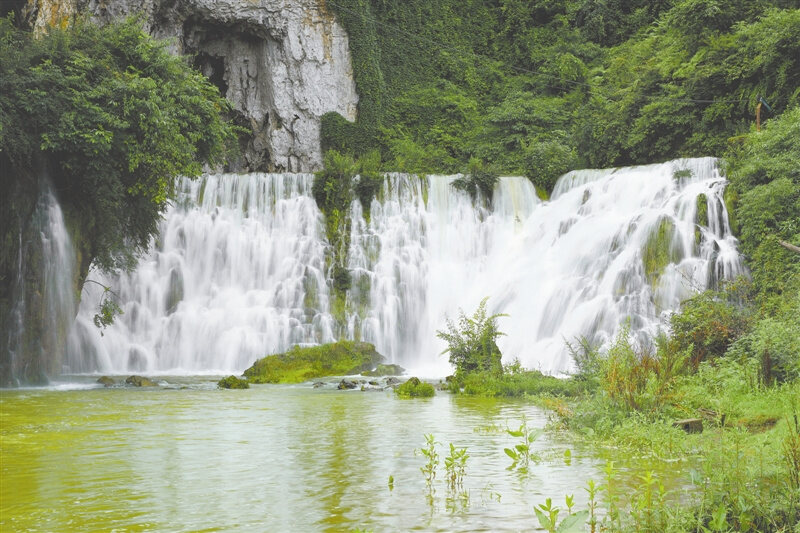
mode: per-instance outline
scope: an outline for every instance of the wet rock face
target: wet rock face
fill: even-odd
[[[45,27],[54,16],[73,11],[90,13],[97,21],[108,22],[136,13],[143,13],[150,33],[156,37],[173,39],[173,51],[194,56],[196,65],[233,104],[236,122],[252,133],[242,140],[241,158],[231,162],[231,171],[277,171],[308,172],[321,168],[320,133],[320,117],[333,110],[353,121],[356,117],[357,95],[353,79],[347,34],[318,0],[72,0],[64,3],[54,0],[29,0],[30,19],[35,27]]]

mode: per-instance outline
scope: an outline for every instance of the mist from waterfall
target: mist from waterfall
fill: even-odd
[[[329,252],[322,216],[310,194],[313,174],[216,175],[178,182],[179,195],[162,222],[159,236],[133,273],[109,277],[89,275],[115,288],[124,314],[102,333],[92,324],[100,289],[88,286],[69,341],[69,367],[72,372],[214,373],[242,371],[258,357],[285,350],[295,344],[323,343],[342,338],[359,338],[374,343],[389,359],[428,377],[452,372],[435,331],[462,309],[469,315],[487,295],[489,311],[509,314],[497,323],[505,335],[498,341],[506,363],[518,357],[523,366],[553,373],[569,371],[572,364],[565,343],[583,337],[601,343],[609,341],[626,321],[639,342],[647,342],[662,328],[681,301],[693,293],[744,273],[722,197],[726,182],[712,157],[621,169],[575,171],[561,177],[549,201],[541,201],[527,178],[500,177],[491,202],[472,198],[451,186],[454,176],[387,175],[367,221],[357,200],[350,209],[352,231],[348,259],[352,280],[342,323],[337,323],[331,311],[331,282],[325,254]],[[668,265],[648,273],[643,255],[658,234],[666,238]],[[707,199],[708,226],[697,226],[697,199],[702,193]]]

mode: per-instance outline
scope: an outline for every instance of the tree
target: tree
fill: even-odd
[[[147,248],[178,176],[197,176],[208,165],[219,165],[234,138],[234,129],[222,117],[230,107],[214,86],[182,58],[169,54],[164,43],[155,40],[143,32],[137,19],[101,27],[79,18],[67,29],[53,28],[39,39],[13,26],[9,18],[0,20],[0,157],[4,169],[3,190],[12,190],[13,182],[26,175],[49,178],[63,206],[75,213],[88,244],[88,256],[99,266],[108,269],[132,264],[136,255]]]

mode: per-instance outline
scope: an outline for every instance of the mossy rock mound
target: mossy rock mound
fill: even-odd
[[[378,377],[391,376],[398,376],[403,374],[405,370],[404,368],[398,365],[394,364],[379,364],[372,370],[368,370],[361,373],[364,376]]]
[[[432,397],[435,393],[434,387],[429,383],[423,382],[416,377],[412,377],[407,381],[396,388],[395,393],[402,397],[408,398],[413,397]]]
[[[249,383],[245,380],[232,375],[219,380],[217,384],[219,388],[224,389],[249,389]]]
[[[354,375],[374,368],[384,361],[384,357],[376,351],[374,345],[362,342],[346,341],[339,342],[310,347],[302,347],[296,346],[287,352],[268,356],[258,360],[244,372],[244,376],[252,383],[298,383],[321,377],[332,376]]]

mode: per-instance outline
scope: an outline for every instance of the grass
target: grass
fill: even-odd
[[[321,377],[332,376],[352,375],[373,369],[385,359],[376,351],[374,345],[368,343],[349,341],[339,341],[339,342],[310,347],[302,347],[296,346],[287,352],[268,356],[258,360],[244,372],[244,376],[252,383],[298,383]]]

